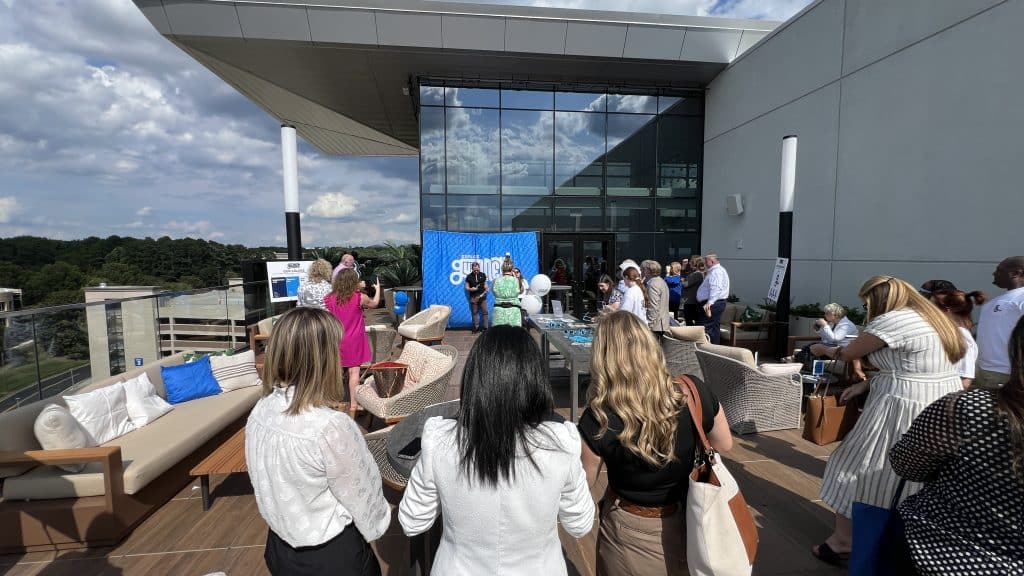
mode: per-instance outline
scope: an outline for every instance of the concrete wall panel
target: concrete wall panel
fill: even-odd
[[[217,36],[223,37],[242,38],[242,33],[234,4],[218,4],[189,0],[164,0],[164,7],[172,32],[176,35]]]
[[[518,52],[564,54],[567,25],[566,21],[544,21],[524,19],[506,18],[506,50],[512,52]]]
[[[728,63],[735,57],[743,32],[736,30],[714,30],[698,28],[687,28],[680,56],[681,60]]]
[[[707,107],[706,138],[711,138],[839,78],[841,69],[843,0],[825,0],[790,23],[783,30],[736,61],[710,84]]]
[[[444,48],[489,51],[503,51],[505,38],[505,18],[482,16],[454,15],[444,14],[442,18],[443,40]]]
[[[257,39],[307,41],[311,40],[309,25],[305,6],[256,5],[238,4],[236,8],[243,35],[246,39]]]
[[[394,12],[378,11],[376,17],[378,41],[383,45],[407,46],[437,48],[442,47],[442,19],[440,14]]]
[[[172,34],[169,22],[163,7],[161,0],[135,0],[136,5],[151,24],[160,34]]]
[[[567,26],[565,46],[565,54],[600,57],[617,58],[622,57],[625,43],[627,28],[626,24],[612,24],[577,22],[569,21]]]
[[[378,41],[375,15],[373,11],[327,8],[311,6],[307,8],[312,41],[319,43],[361,44],[368,45],[377,45]]]
[[[685,29],[657,27],[653,26],[629,25],[626,38],[623,56],[627,58],[650,59],[676,59],[680,53],[684,39]]]

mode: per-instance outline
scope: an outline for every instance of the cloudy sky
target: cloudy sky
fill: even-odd
[[[284,245],[278,122],[161,37],[129,0],[0,0],[0,238],[26,234],[63,239],[110,235],[191,237],[252,245]],[[418,241],[417,159],[349,158],[327,156],[300,142],[300,197],[304,246],[369,244],[387,241]],[[500,3],[784,20],[805,6],[810,0],[491,0]],[[371,199],[392,198],[387,207]]]

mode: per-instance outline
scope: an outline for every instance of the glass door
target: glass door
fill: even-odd
[[[551,278],[553,287],[548,301],[560,301],[564,310],[581,319],[588,314],[593,315],[598,309],[600,298],[597,288],[597,283],[600,275],[614,270],[614,234],[545,234],[542,243],[541,272],[545,273]]]

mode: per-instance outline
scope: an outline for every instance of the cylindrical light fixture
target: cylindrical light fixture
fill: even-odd
[[[286,231],[288,258],[292,260],[300,260],[302,256],[298,192],[297,159],[297,144],[295,127],[287,125],[281,125],[282,168],[286,225]]]
[[[776,334],[775,349],[776,357],[780,359],[792,353],[788,348],[790,304],[790,289],[792,266],[792,249],[793,215],[795,196],[797,148],[798,139],[796,135],[787,135],[782,139],[780,183],[778,258],[785,258],[788,262],[776,306]]]

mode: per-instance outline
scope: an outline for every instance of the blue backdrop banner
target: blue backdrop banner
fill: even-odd
[[[487,275],[490,286],[502,274],[500,269],[506,253],[510,253],[514,262],[528,282],[538,271],[538,237],[536,232],[500,233],[465,233],[425,230],[423,234],[422,261],[423,284],[422,305],[423,309],[432,304],[446,304],[452,306],[449,327],[471,327],[468,294],[465,288],[465,278],[470,273],[472,262],[479,262],[483,273]],[[493,294],[488,294],[489,313],[493,305]]]

